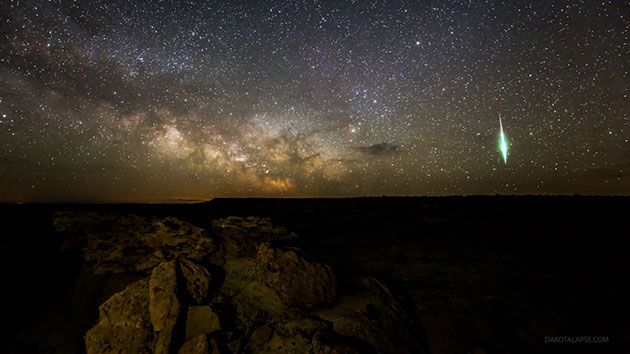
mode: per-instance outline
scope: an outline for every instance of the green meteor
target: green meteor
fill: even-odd
[[[507,163],[508,151],[508,143],[505,135],[503,130],[501,118],[500,113],[499,116],[500,129],[499,142],[499,149],[502,155],[505,164]]]

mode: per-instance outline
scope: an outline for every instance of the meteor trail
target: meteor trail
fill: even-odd
[[[502,155],[505,164],[507,163],[508,151],[508,145],[507,140],[504,133],[500,113],[499,114],[500,131],[499,142],[499,149]]]

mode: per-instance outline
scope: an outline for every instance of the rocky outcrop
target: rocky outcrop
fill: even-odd
[[[99,322],[85,334],[85,341],[87,352],[91,354],[121,352],[133,353],[153,353],[153,335],[149,315],[149,280],[142,280],[131,284],[122,291],[114,295],[99,307]]]
[[[372,278],[344,279],[344,291],[339,294],[336,276],[330,267],[309,259],[297,249],[277,244],[296,237],[284,229],[273,226],[267,219],[231,217],[213,222],[215,234],[208,234],[204,230],[173,218],[148,218],[92,214],[80,216],[73,222],[71,214],[59,215],[55,223],[61,231],[79,233],[85,241],[84,256],[98,274],[140,273],[145,277],[112,296],[100,306],[98,323],[84,336],[88,353],[122,352],[185,353],[275,353],[279,352],[294,353],[423,353],[424,349],[418,343],[411,309],[398,300],[382,282]]]
[[[230,216],[224,219],[217,220],[213,222],[213,227],[216,234],[222,241],[225,248],[226,256],[235,258],[248,256],[249,257],[255,257],[257,252],[258,246],[262,243],[285,241],[298,237],[295,234],[288,232],[285,228],[272,225],[268,218]]]
[[[175,261],[164,261],[155,268],[152,273],[149,282],[149,313],[155,336],[154,353],[168,353],[170,348],[172,333],[174,327],[176,323],[180,308],[180,304],[176,294],[177,289],[176,266]]]
[[[81,213],[65,212],[56,214],[53,221],[57,230],[63,233],[74,235],[81,239],[84,245],[83,254],[85,260],[94,264],[94,273],[99,274],[136,272],[149,272],[162,261],[181,258],[203,262],[222,263],[222,253],[217,251],[217,246],[204,229],[196,227],[172,217],[159,218],[155,217],[146,218],[134,215],[122,216],[105,213]]]
[[[298,307],[309,308],[315,305],[332,302],[336,295],[336,279],[330,267],[326,265],[309,261],[299,255],[295,250],[287,249],[277,249],[271,248],[264,243],[258,247],[257,264],[261,271],[261,276],[264,282],[278,294],[284,304],[290,307]]]
[[[281,314],[286,311],[286,306],[279,297],[276,292],[264,283],[260,274],[260,271],[254,259],[247,257],[236,259],[227,259],[224,266],[225,274],[225,280],[219,292],[219,296],[213,300],[216,304],[228,307],[230,311],[235,312],[235,326],[240,330],[245,331],[253,326],[264,322],[273,317]]]

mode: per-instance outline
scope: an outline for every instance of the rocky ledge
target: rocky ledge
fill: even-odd
[[[299,249],[277,245],[297,237],[283,228],[272,225],[268,219],[232,217],[214,221],[212,229],[208,231],[172,217],[158,218],[95,213],[59,213],[54,219],[56,230],[82,242],[84,261],[99,275],[133,274],[134,281],[102,303],[98,310],[98,321],[84,336],[87,353],[320,353],[427,353],[418,339],[421,332],[411,309],[395,296],[382,281],[369,277],[338,279],[330,266],[308,259]]]

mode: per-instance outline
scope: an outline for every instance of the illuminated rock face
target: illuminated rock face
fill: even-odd
[[[281,352],[300,353],[357,353],[368,352],[391,353],[422,353],[426,351],[418,343],[410,309],[402,305],[383,283],[373,278],[337,279],[330,266],[307,259],[298,249],[274,246],[275,241],[284,241],[296,237],[282,228],[274,227],[267,219],[231,217],[213,222],[216,235],[173,218],[143,218],[132,216],[103,215],[93,213],[81,215],[60,214],[55,222],[60,231],[82,233],[85,241],[84,258],[96,273],[116,275],[125,272],[144,275],[143,279],[131,283],[123,290],[113,295],[99,307],[99,322],[84,335],[87,353],[133,352],[160,353],[209,353],[232,352],[271,353]],[[338,281],[344,281],[344,293],[338,293]]]

